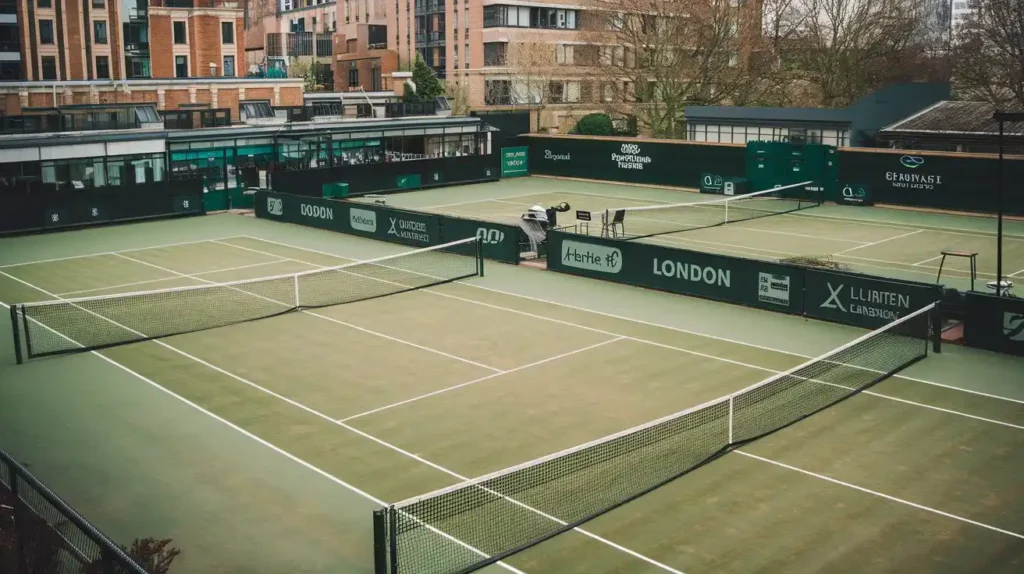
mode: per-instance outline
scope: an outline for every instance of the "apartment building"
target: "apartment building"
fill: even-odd
[[[225,76],[244,75],[244,69],[239,70],[239,62],[244,61],[243,0],[5,0],[0,3],[0,63],[0,78],[7,80],[50,81],[104,80]]]

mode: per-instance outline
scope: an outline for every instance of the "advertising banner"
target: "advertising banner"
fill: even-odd
[[[966,345],[994,351],[1024,356],[1024,299],[1013,297],[1000,297],[982,293],[970,292],[966,294],[966,317],[964,334]]]
[[[636,242],[629,242],[548,231],[548,268],[560,272],[602,279],[677,293],[797,314],[803,311],[803,269],[771,263],[723,256]]]
[[[862,184],[844,184],[840,189],[840,193],[837,199],[837,203],[845,205],[864,206],[868,206],[874,203],[869,186]]]
[[[941,286],[932,284],[892,281],[872,276],[807,269],[805,283],[805,315],[816,318],[873,329],[880,327],[939,300],[941,296]]]
[[[506,147],[501,149],[501,177],[516,177],[528,175],[528,148],[524,146],[522,147]]]
[[[481,221],[441,216],[442,243],[446,243],[475,236],[480,239],[483,257],[507,263],[518,264],[520,252],[518,238],[519,230],[517,226]]]

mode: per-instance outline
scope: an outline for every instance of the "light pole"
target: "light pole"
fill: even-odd
[[[1005,290],[1003,284],[1003,259],[1002,255],[1003,231],[1004,189],[1005,185],[1004,168],[1004,123],[1009,122],[1024,122],[1024,112],[998,112],[993,113],[993,119],[999,123],[998,147],[999,151],[998,170],[997,205],[997,273],[996,290],[997,296],[1002,296]]]

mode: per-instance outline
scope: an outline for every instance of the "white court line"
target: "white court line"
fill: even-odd
[[[834,256],[837,256],[855,250],[876,245],[890,241],[906,237],[920,233],[924,231],[924,229],[916,229],[918,230],[872,242],[835,253]]]
[[[766,233],[792,236],[804,238],[843,242],[850,243],[865,244],[864,247],[870,242],[834,237],[819,236],[774,230],[750,227],[744,227],[741,221],[728,229],[738,229]]]
[[[95,350],[88,352],[102,359],[205,414],[312,471],[381,506],[387,506],[386,502],[369,494],[263,439],[172,391]],[[426,528],[482,557],[487,558],[487,554],[433,526],[422,523]],[[1,274],[50,296],[55,295],[31,284],[0,271]],[[159,340],[153,340],[153,342],[198,361],[203,362]],[[81,346],[79,343],[37,321],[33,321],[74,344]],[[500,561],[496,563],[515,574],[526,574],[522,571]],[[107,318],[97,315],[99,317],[119,327],[131,330]],[[7,304],[0,302],[3,307],[10,309]]]
[[[157,339],[152,339],[153,342],[198,363],[300,409],[401,454],[465,482],[470,479],[376,437],[330,417],[314,409],[266,388]],[[573,530],[674,574],[683,574],[683,573],[641,554],[577,527]],[[566,523],[554,517],[507,497],[502,497],[551,520],[562,523],[563,527]],[[119,327],[143,337],[146,335],[119,324],[112,320],[87,310],[82,309]],[[61,299],[55,295],[20,279],[10,277],[49,296]],[[485,554],[449,536],[445,536],[486,558]]]
[[[493,201],[500,201],[506,199],[511,199],[519,197],[526,197],[546,194],[551,192],[538,192],[536,193],[520,194],[508,196],[503,196],[496,198],[481,199],[466,201],[418,207],[408,207],[405,209],[418,209],[422,210],[433,209],[478,203]]]
[[[912,265],[917,266],[919,266],[923,264],[940,258],[944,256],[942,255],[938,255],[912,264]]]
[[[613,338],[601,342],[558,355],[516,367],[506,371],[489,375],[470,381],[427,393],[414,397],[343,418],[337,422],[345,422],[379,412],[441,394],[488,380],[507,374],[522,370],[580,353],[624,339],[624,337]]]
[[[982,238],[995,238],[997,234],[957,228],[948,228],[933,226],[920,226],[909,223],[905,224],[888,223],[856,218],[850,218],[801,212],[782,214],[780,217],[794,217],[828,221],[845,222],[861,225],[906,230],[917,230]],[[1024,241],[1024,236],[1004,234],[1004,240]],[[994,217],[990,220],[995,221]]]
[[[300,312],[379,337],[416,348],[462,362],[499,373],[505,372],[496,368],[425,346],[377,332],[308,310],[301,310]],[[219,283],[191,275],[175,271],[171,269],[136,259],[117,252],[116,256],[174,274],[178,275],[184,278],[189,278],[213,285],[219,285]],[[273,300],[243,291],[244,293],[274,302],[283,305],[288,305],[282,302]],[[307,266],[312,264],[304,262]]]
[[[1020,269],[1022,270],[1013,273],[1008,276],[1010,277],[1016,277],[1017,275],[1024,274],[1024,269]]]
[[[65,292],[57,294],[58,296],[75,295],[86,293],[140,285],[172,280],[180,277],[163,277],[163,278],[112,285],[108,286]],[[245,265],[208,271],[198,272],[193,275],[200,275],[217,273],[268,265],[276,263],[285,262],[289,260],[282,258],[272,261]],[[121,256],[119,253],[114,255]]]
[[[127,249],[126,250],[103,252],[49,259],[1,265],[0,269],[29,265],[93,257],[138,251],[196,244],[240,237],[241,236],[228,236],[209,239],[197,240],[167,244],[158,245],[147,247]]]
[[[816,358],[815,356],[783,350],[753,343],[736,340],[716,335],[702,333],[686,329],[618,315],[606,312],[521,294],[467,282],[457,281],[460,285],[536,302],[562,307],[592,314],[710,339],[807,359]],[[951,390],[1024,405],[1024,400],[972,390],[900,374],[890,377],[907,380]],[[249,236],[240,237],[341,259],[351,260],[355,259],[323,251],[288,244],[276,241]],[[621,335],[587,327],[564,321],[565,324],[617,336]],[[448,297],[459,298],[455,296],[424,289],[426,291]],[[493,307],[519,313],[525,312],[498,306]],[[525,313],[546,320],[554,320],[547,317]],[[477,301],[466,299],[477,304],[487,304]],[[291,260],[303,263],[312,264],[295,259]],[[640,339],[635,340],[642,342],[651,343]],[[693,351],[678,349],[688,353]]]
[[[738,366],[775,374],[782,372],[765,367],[680,347],[654,342],[604,330],[585,326],[557,319],[510,308],[504,307],[436,291],[429,289],[421,289],[432,294],[473,304],[513,313],[537,319],[573,327],[613,337],[619,340],[623,339],[668,349],[716,361],[733,364]],[[900,398],[872,391],[863,391],[864,394],[908,404],[928,409],[1018,429],[1024,430],[1024,428],[1013,424],[966,413]],[[267,255],[273,254],[252,250]],[[452,388],[457,388],[466,385],[462,384]]]
[[[737,449],[731,452],[813,477],[819,479],[898,503],[931,513],[1020,539],[1024,540],[1024,535],[1020,534],[933,508],[912,502],[823,475],[750,453]]]

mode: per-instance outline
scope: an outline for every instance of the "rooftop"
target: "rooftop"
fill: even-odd
[[[879,135],[921,134],[950,135],[997,135],[999,130],[999,124],[992,118],[997,109],[995,105],[988,102],[966,101],[947,101],[943,100],[915,114],[882,129]],[[1024,122],[1006,122],[1004,126],[1004,133],[1013,136],[1024,136]]]
[[[850,112],[846,109],[807,108],[762,107],[727,106],[685,106],[685,113],[687,120],[748,121],[810,123],[828,123],[851,124]]]

